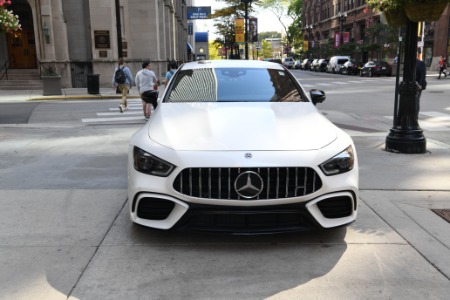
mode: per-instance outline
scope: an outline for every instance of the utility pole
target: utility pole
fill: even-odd
[[[116,19],[117,35],[117,40],[118,56],[119,58],[123,57],[122,39],[121,30],[121,24],[120,9],[120,5],[119,0],[115,0]]]
[[[386,139],[385,148],[388,151],[398,153],[417,154],[426,152],[426,140],[418,123],[418,108],[416,96],[417,89],[416,82],[416,57],[418,36],[417,38],[418,23],[408,20],[406,27],[405,44],[405,52],[404,63],[403,80],[399,86],[399,92],[400,96],[397,116],[393,116],[395,121]]]
[[[250,2],[250,5],[253,0],[241,0],[241,2],[245,4],[245,17],[244,15],[245,23],[245,59],[247,60],[249,59],[248,50],[248,6]]]

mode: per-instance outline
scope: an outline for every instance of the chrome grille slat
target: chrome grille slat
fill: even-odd
[[[289,195],[289,170],[287,167],[286,170],[287,168],[286,173],[286,184],[285,197],[286,199]]]
[[[276,197],[274,198],[278,199],[279,197],[279,178],[280,180],[279,175],[279,168],[277,168],[276,171],[277,171],[276,186]]]
[[[304,168],[304,173],[305,173],[303,185],[303,195],[307,194],[306,193],[306,183],[308,171],[307,168]]]
[[[209,168],[208,171],[209,174],[208,179],[208,183],[209,197],[211,200],[211,194],[212,190],[211,181],[212,174],[211,173],[211,168]]]
[[[261,168],[191,168],[182,170],[177,176],[173,184],[173,188],[178,192],[185,195],[197,198],[233,200],[240,200],[245,201],[290,198],[304,196],[313,193],[321,188],[322,184],[321,179],[314,169],[306,167],[265,167]],[[243,198],[236,192],[234,186],[236,178],[243,172],[254,172],[259,174],[263,181],[263,187],[261,193],[253,198],[249,199]]]
[[[188,195],[192,196],[193,195],[193,191],[192,176],[192,169],[189,169],[189,184],[190,194]]]

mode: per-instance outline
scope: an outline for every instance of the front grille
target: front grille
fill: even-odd
[[[217,232],[239,234],[251,234],[274,233],[309,230],[320,227],[307,211],[304,204],[295,204],[255,207],[208,206],[207,205],[191,204],[188,213],[186,213],[177,225],[179,229],[191,231]]]
[[[171,201],[157,198],[145,197],[140,200],[137,210],[137,215],[139,218],[153,220],[164,220],[169,216],[173,209],[176,204]]]
[[[332,219],[336,218],[349,217],[352,213],[352,198],[348,196],[340,196],[326,199],[317,203],[320,210],[324,217]]]
[[[235,200],[243,199],[235,190],[234,184],[239,174],[249,171],[257,173],[261,176],[263,183],[263,189],[257,196],[246,200],[255,200],[276,199],[289,198],[308,195],[318,190],[323,186],[320,178],[312,168],[302,167],[281,167],[279,168],[191,168],[182,170],[175,179],[173,186],[176,191],[184,195],[199,198]]]

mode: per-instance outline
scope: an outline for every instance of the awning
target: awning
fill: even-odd
[[[191,52],[189,53],[194,53],[194,51],[192,46],[188,41],[187,44],[187,49],[188,53]]]

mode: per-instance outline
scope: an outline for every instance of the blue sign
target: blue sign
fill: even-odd
[[[203,19],[209,19],[211,12],[211,7],[197,7],[189,6],[191,7],[187,7],[187,18],[188,20]]]

